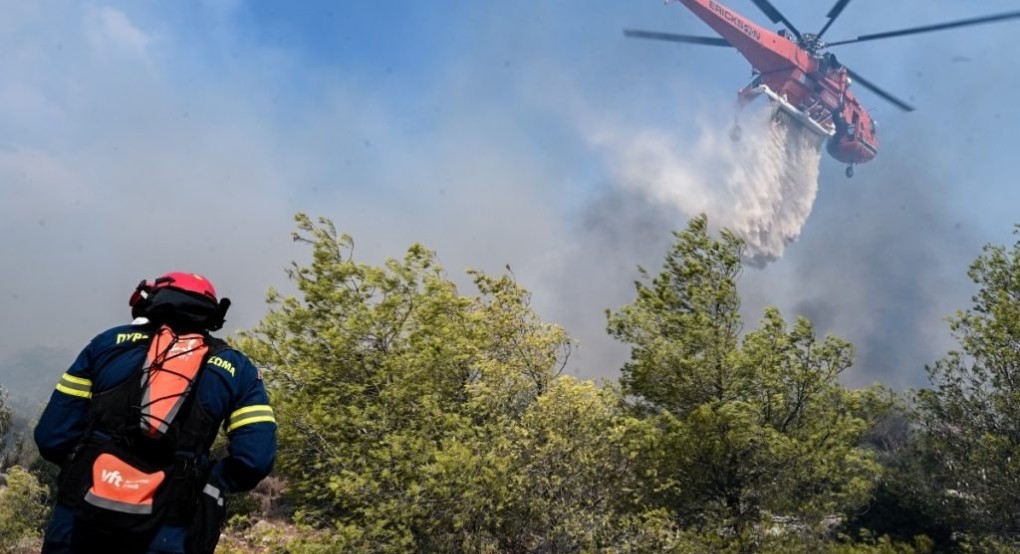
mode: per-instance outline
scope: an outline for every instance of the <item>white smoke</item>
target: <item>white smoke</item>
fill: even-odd
[[[742,138],[736,142],[731,139],[729,125],[716,120],[703,123],[696,141],[692,144],[684,143],[680,134],[662,130],[610,131],[603,130],[594,134],[593,141],[608,152],[617,179],[626,186],[635,188],[656,201],[667,205],[688,216],[707,213],[713,225],[729,228],[747,241],[746,257],[748,262],[759,267],[782,256],[787,245],[796,240],[811,211],[817,191],[822,140],[768,103],[757,103],[741,115]]]

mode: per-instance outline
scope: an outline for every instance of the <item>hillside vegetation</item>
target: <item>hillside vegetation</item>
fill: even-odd
[[[254,493],[232,498],[232,515],[219,552],[324,553],[328,552],[613,553],[842,553],[1017,552],[1020,482],[1020,245],[986,247],[969,271],[979,290],[970,307],[950,318],[959,347],[928,369],[931,386],[899,397],[879,385],[851,391],[838,379],[854,362],[853,345],[837,337],[818,337],[809,321],[766,309],[757,322],[742,322],[737,291],[743,244],[733,233],[710,234],[702,216],[677,233],[659,271],[639,270],[633,302],[607,314],[607,332],[632,350],[618,382],[601,384],[561,375],[573,344],[562,328],[542,320],[530,306],[530,293],[511,276],[470,272],[473,290],[460,291],[427,248],[413,244],[403,257],[374,266],[354,259],[353,241],[328,222],[299,215],[295,239],[311,248],[311,261],[288,268],[296,296],[269,292],[269,315],[235,340],[263,371],[279,421],[280,452],[275,475]],[[0,490],[0,545],[23,544],[37,536],[48,481],[35,464],[35,473],[8,468],[6,488]]]

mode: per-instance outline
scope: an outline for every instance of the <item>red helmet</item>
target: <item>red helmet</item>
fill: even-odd
[[[211,300],[214,304],[218,302],[216,291],[212,283],[204,277],[196,273],[176,272],[171,272],[159,277],[152,283],[152,290],[154,291],[165,287],[169,287],[188,292],[201,295]]]
[[[143,280],[136,288],[129,301],[134,318],[144,317],[165,322],[174,322],[179,325],[193,326],[214,331],[222,327],[226,313],[230,305],[230,300],[226,298],[218,299],[215,288],[209,280],[199,274],[182,272],[170,272],[159,277],[152,281]]]
[[[196,273],[176,272],[169,272],[157,278],[153,281],[143,280],[135,289],[129,300],[129,306],[134,307],[142,300],[146,299],[156,290],[169,287],[203,296],[211,300],[214,304],[218,302],[216,291],[212,283],[204,277]]]

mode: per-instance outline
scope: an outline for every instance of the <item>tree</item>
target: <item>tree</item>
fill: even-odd
[[[332,530],[325,546],[308,546],[309,551],[394,552],[510,552],[668,551],[677,540],[666,517],[644,510],[641,472],[649,471],[657,439],[656,428],[628,414],[617,392],[558,376],[569,352],[569,340],[561,328],[544,323],[529,307],[530,295],[508,275],[496,277],[470,271],[476,295],[463,296],[438,264],[433,252],[414,244],[401,259],[374,266],[353,260],[353,239],[337,232],[332,223],[299,215],[297,240],[312,246],[310,265],[293,264],[288,272],[299,294],[290,298],[270,291],[271,313],[239,343],[264,372],[279,423],[279,469],[299,521]]]
[[[732,389],[741,387],[743,379],[736,354],[741,325],[736,282],[741,270],[742,241],[725,229],[720,240],[713,240],[707,233],[707,217],[692,219],[686,231],[675,233],[675,241],[665,260],[662,272],[652,279],[644,268],[638,268],[642,281],[636,282],[637,300],[609,317],[608,333],[631,347],[631,360],[623,367],[621,381],[626,391],[636,394],[651,408],[664,410],[683,418],[708,402],[725,400]]]
[[[915,397],[916,417],[931,479],[939,493],[938,499],[944,512],[951,515],[959,531],[1010,538],[1020,532],[1020,423],[1020,240],[1010,248],[998,245],[987,245],[967,273],[978,287],[971,307],[950,318],[950,328],[960,347],[927,369],[931,388],[919,390]],[[1020,226],[1013,234],[1020,236]]]
[[[944,494],[933,487],[929,468],[932,462],[910,419],[910,407],[900,398],[895,405],[865,436],[864,444],[875,452],[877,460],[882,468],[882,474],[877,483],[873,497],[868,504],[845,522],[843,531],[855,536],[862,532],[908,542],[926,536],[938,552],[955,547],[950,517],[941,498]]]
[[[0,385],[0,473],[17,464],[31,463],[31,459],[35,453],[26,449],[26,441],[21,431],[27,427],[27,422],[17,417],[10,404],[6,389]]]
[[[642,269],[635,301],[609,316],[609,333],[632,347],[631,359],[623,369],[624,391],[634,399],[638,412],[656,420],[671,442],[664,465],[673,484],[660,497],[682,526],[723,533],[739,544],[756,545],[769,525],[761,525],[768,515],[794,517],[792,528],[818,528],[827,517],[865,503],[879,470],[871,452],[857,445],[872,421],[889,404],[889,395],[877,388],[851,392],[839,384],[837,376],[853,363],[852,345],[833,336],[818,340],[809,321],[801,317],[790,329],[776,309],[767,309],[759,329],[742,337],[737,282],[741,269],[742,240],[724,230],[718,240],[709,235],[706,217],[693,218],[686,230],[678,232],[660,273],[652,278]]]
[[[31,473],[18,466],[10,467],[4,476],[4,487],[0,489],[0,548],[4,552],[14,552],[20,547],[24,547],[41,536],[42,528],[47,518],[48,508],[46,502],[48,491]]]
[[[517,424],[512,426],[505,447],[497,453],[510,462],[508,495],[509,505],[495,534],[499,539],[501,552],[561,553],[580,552],[667,552],[681,547],[682,543],[662,511],[646,510],[647,492],[643,478],[655,476],[654,456],[662,436],[653,425],[629,415],[620,393],[613,387],[598,388],[592,383],[565,377],[553,380],[548,391],[537,398]]]

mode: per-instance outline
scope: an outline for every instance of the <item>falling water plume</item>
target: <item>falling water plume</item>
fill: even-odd
[[[635,188],[657,201],[670,206],[689,216],[706,212],[714,225],[729,228],[746,241],[745,257],[749,264],[760,267],[781,257],[788,245],[797,239],[811,211],[817,191],[822,139],[768,103],[757,103],[741,116],[742,138],[736,142],[730,139],[727,125],[720,125],[718,121],[704,123],[695,144],[685,144],[673,134],[660,130],[643,130],[636,132],[600,132],[595,137],[595,143],[609,149],[618,178],[624,185]]]

